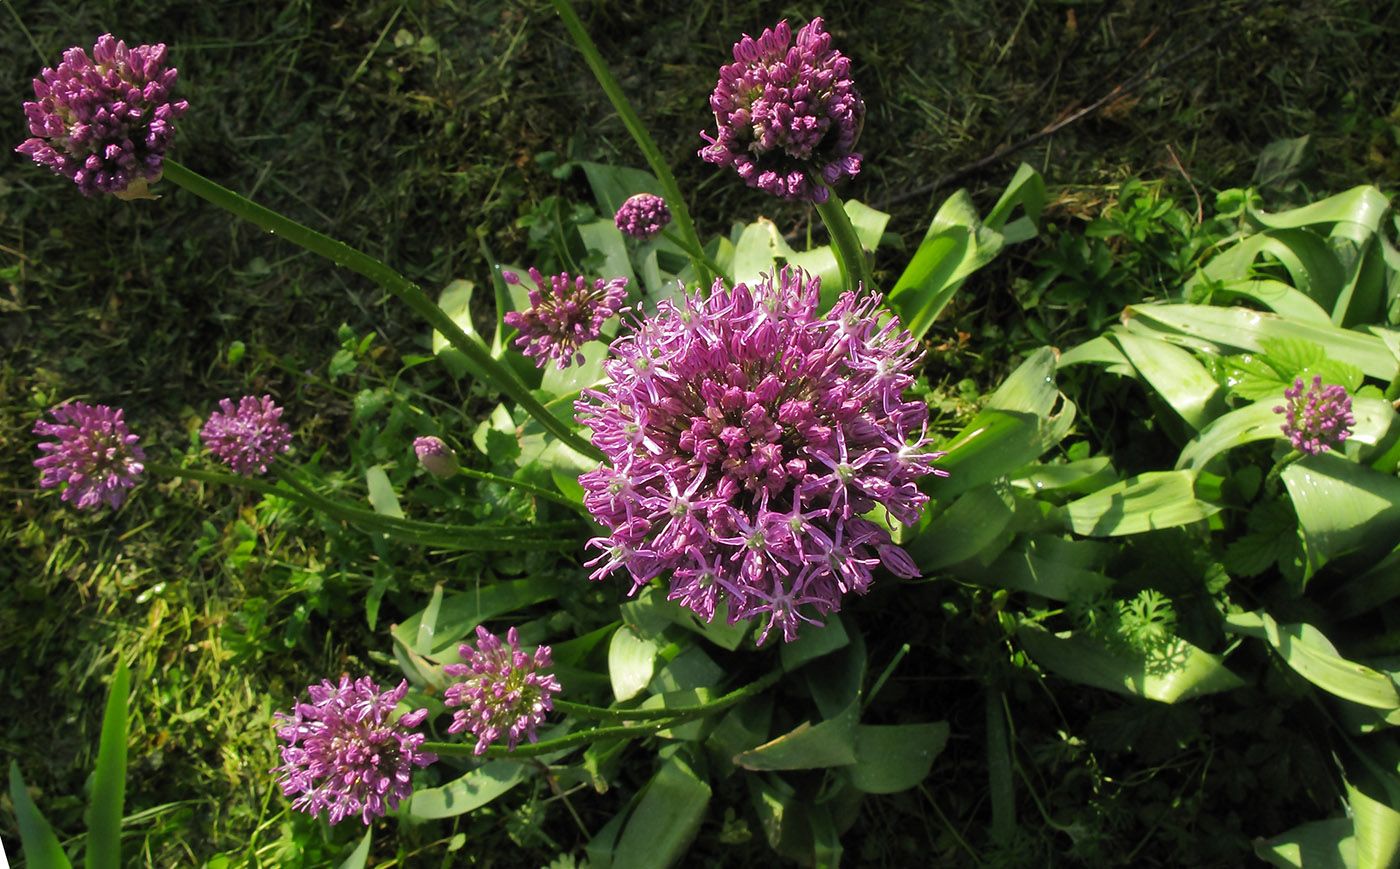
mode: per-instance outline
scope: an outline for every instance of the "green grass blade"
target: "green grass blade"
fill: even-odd
[[[54,831],[30,798],[17,763],[13,760],[10,766],[10,795],[13,804],[25,859],[32,869],[70,869],[71,864],[64,852]]]
[[[372,838],[372,827],[367,829],[364,836],[351,854],[340,865],[339,869],[365,869],[368,860]]]
[[[120,660],[114,677],[104,715],[96,769],[94,773],[89,813],[89,829],[86,851],[87,869],[121,869],[121,821],[123,813],[127,758],[126,742],[127,732],[127,711],[130,675],[125,662]]]

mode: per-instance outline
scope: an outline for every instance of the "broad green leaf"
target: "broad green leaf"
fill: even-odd
[[[1038,224],[1043,207],[1045,192],[1044,182],[1040,173],[1027,164],[1022,162],[1005,190],[984,221],[985,226],[1002,234],[1007,245],[1034,238],[1038,232]],[[1023,211],[1023,216],[1014,221],[1007,222],[1010,215],[1019,205]]]
[[[943,512],[936,517],[912,540],[902,546],[922,572],[927,574],[960,562],[979,557],[983,562],[995,558],[1010,541],[1012,534],[1007,530],[1014,516],[1013,505],[1014,497],[1005,486],[999,488],[994,484],[986,484],[963,493]]]
[[[1228,282],[1214,289],[1217,296],[1246,298],[1256,301],[1282,317],[1319,326],[1331,326],[1332,322],[1328,312],[1300,290],[1280,281],[1261,278],[1255,278]]]
[[[477,342],[489,352],[485,342],[475,330],[471,309],[471,300],[475,285],[472,281],[459,279],[449,283],[439,296],[438,305],[462,330],[468,338]],[[454,379],[461,379],[469,374],[475,379],[490,382],[479,368],[457,349],[453,348],[447,338],[435,330],[431,339],[432,350]]]
[[[660,648],[655,641],[638,636],[631,626],[623,625],[614,633],[610,643],[608,657],[609,678],[616,700],[625,701],[639,694],[651,681]]]
[[[1322,308],[1331,311],[1345,278],[1343,267],[1323,237],[1305,229],[1282,228],[1268,230],[1247,237],[1214,258],[1202,268],[1199,279],[1231,282],[1256,277],[1255,266],[1258,260],[1267,256],[1266,262],[1278,261],[1284,267],[1296,288],[1311,298]],[[1188,291],[1195,281],[1187,281]]]
[[[474,810],[491,802],[526,779],[531,769],[526,765],[512,760],[494,760],[440,787],[415,790],[407,805],[408,814],[417,818],[437,819],[457,816]]]
[[[659,180],[651,173],[640,169],[583,161],[578,164],[584,171],[600,210],[605,215],[615,214],[625,200],[636,193],[649,193],[659,196],[665,196]]]
[[[736,243],[734,257],[731,270],[736,282],[750,284],[756,283],[763,275],[775,272],[777,258],[787,260],[796,253],[787,243],[775,224],[766,218],[761,217],[746,227]]]
[[[1298,338],[1321,345],[1330,357],[1360,368],[1367,375],[1388,382],[1400,371],[1400,364],[1379,338],[1353,331],[1284,319],[1272,314],[1237,307],[1229,308],[1183,304],[1148,304],[1129,306],[1123,320],[1130,331],[1143,335],[1157,335],[1168,341],[1219,355],[1236,352],[1265,350],[1264,342],[1274,339]]]
[[[397,494],[388,478],[387,474],[381,466],[375,465],[368,468],[365,473],[368,492],[368,499],[375,512],[379,514],[396,518],[406,518],[400,505]]]
[[[1106,364],[1109,372],[1125,376],[1133,376],[1134,370],[1116,343],[1106,335],[1100,335],[1062,353],[1057,360],[1057,369],[1076,364],[1091,363]]]
[[[827,620],[823,627],[806,626],[794,641],[783,643],[779,650],[783,671],[791,673],[807,663],[849,645],[850,641],[840,617],[834,617]]]
[[[610,217],[600,218],[576,226],[576,228],[587,250],[601,253],[604,258],[602,265],[596,268],[596,273],[588,276],[607,279],[627,277],[629,294],[634,297],[639,295],[636,277],[632,269],[625,238]]]
[[[52,828],[35,805],[29,795],[17,762],[12,760],[9,771],[11,800],[14,807],[16,821],[26,862],[34,869],[70,869],[71,864],[64,852]]]
[[[832,816],[831,805],[828,801],[809,806],[807,814],[812,833],[812,854],[811,865],[823,867],[839,867],[844,851],[839,839],[838,825]]]
[[[1137,696],[1168,703],[1241,687],[1245,682],[1225,667],[1220,658],[1178,638],[1163,650],[1145,656],[1135,651],[1114,649],[1093,638],[1065,633],[1055,635],[1031,623],[1017,627],[1017,638],[1035,661],[1058,675],[1076,682],[1132,696]]]
[[[1305,823],[1284,833],[1266,840],[1259,839],[1254,842],[1255,855],[1280,869],[1359,869],[1352,819],[1342,817]]]
[[[678,755],[672,755],[646,785],[618,840],[612,859],[613,869],[647,869],[670,866],[681,860],[700,826],[711,795],[711,786],[697,777]]]
[[[351,854],[340,865],[339,869],[365,869],[368,860],[372,838],[372,826],[367,831]]]
[[[1271,213],[1250,209],[1250,217],[1269,228],[1291,228],[1312,226],[1322,224],[1353,224],[1354,228],[1346,230],[1349,237],[1360,240],[1378,231],[1385,215],[1389,210],[1389,198],[1375,186],[1359,186],[1319,201],[1283,212]]]
[[[503,614],[553,598],[559,591],[554,577],[538,576],[529,579],[488,583],[470,591],[445,595],[440,605],[431,649],[417,648],[416,642],[424,611],[410,615],[392,629],[395,639],[420,654],[437,657],[445,650],[450,650],[447,662],[456,661],[455,646],[472,633],[477,625]]]
[[[1327,603],[1328,614],[1340,620],[1344,620],[1374,610],[1383,604],[1400,596],[1400,548],[1397,548],[1358,575],[1347,578],[1345,583]]]
[[[1064,463],[1046,464],[1034,464],[1012,474],[1010,481],[1015,488],[1027,490],[1041,495],[1086,494],[1118,481],[1118,477],[1107,456],[1097,456]]]
[[[599,384],[606,380],[603,370],[603,364],[608,355],[608,345],[602,341],[588,341],[578,349],[583,353],[585,362],[581,365],[574,361],[561,371],[553,360],[547,362],[541,374],[541,389],[552,396],[568,396]]]
[[[1188,352],[1172,344],[1119,331],[1110,335],[1140,375],[1190,426],[1198,431],[1224,411],[1223,391],[1202,364]]]
[[[89,805],[86,862],[88,869],[121,869],[121,820],[123,815],[125,783],[127,768],[127,715],[130,673],[124,661],[119,660],[104,714],[97,763],[94,771]]]
[[[1263,640],[1273,647],[1291,668],[1310,682],[1337,696],[1370,707],[1389,710],[1400,707],[1400,696],[1393,681],[1385,674],[1341,657],[1328,639],[1317,628],[1305,623],[1278,623],[1265,612],[1247,612],[1227,614],[1224,625],[1227,631]]]
[[[856,698],[841,713],[816,725],[806,722],[763,745],[740,754],[735,759],[735,764],[749,770],[815,769],[853,764],[856,760],[854,747],[855,729],[859,718],[860,704]]]
[[[891,215],[873,208],[857,200],[849,199],[844,201],[844,208],[862,246],[866,250],[872,251],[877,250]]]
[[[941,312],[966,277],[994,259],[1004,245],[1004,236],[984,226],[967,191],[959,190],[945,201],[933,219],[918,249],[888,295],[887,303],[905,327],[917,338],[921,337]]]
[[[434,638],[443,598],[443,585],[440,581],[435,586],[429,602],[421,613],[418,623],[418,628],[413,648],[426,656],[435,647]]]
[[[688,690],[715,686],[722,680],[725,671],[697,644],[687,638],[680,651],[658,668],[647,686],[648,691],[655,694]]]
[[[1064,505],[1065,517],[1069,527],[1076,533],[1088,536],[1120,536],[1188,524],[1204,519],[1220,510],[1220,505],[1196,499],[1194,491],[1194,474],[1186,471],[1146,472]]]
[[[1090,598],[1109,589],[1113,582],[1101,572],[1109,550],[1103,542],[1088,540],[1066,540],[1047,535],[1037,535],[1022,545],[1005,552],[985,568],[968,565],[961,566],[959,573],[963,578],[988,586],[1036,594],[1051,600],[1065,601],[1082,596]]]
[[[1280,427],[1281,415],[1272,409],[1281,402],[1281,396],[1277,399],[1266,399],[1232,411],[1214,420],[1184,447],[1175,466],[1179,470],[1195,471],[1203,468],[1216,456],[1235,447],[1254,441],[1278,439],[1284,437]]]
[[[716,775],[726,777],[733,771],[733,759],[744,751],[755,747],[766,741],[770,732],[774,705],[774,695],[769,691],[740,704],[725,714],[707,737],[705,745],[714,761]]]
[[[1339,556],[1353,552],[1370,551],[1377,556],[1389,551],[1400,532],[1400,481],[1395,476],[1380,473],[1337,456],[1325,454],[1308,456],[1286,467],[1281,475],[1297,513],[1307,552],[1310,572]]]
[[[811,663],[801,671],[801,677],[822,719],[836,718],[853,702],[860,702],[866,679],[868,660],[862,633],[851,628],[845,628],[849,643]],[[828,622],[845,621],[848,617],[835,613],[826,617]]]
[[[1400,863],[1400,812],[1391,806],[1368,795],[1350,781],[1346,781],[1348,803],[1353,819],[1358,869],[1390,869]]]
[[[949,724],[944,722],[901,725],[858,725],[855,730],[855,764],[848,768],[853,782],[863,792],[876,794],[895,793],[915,786],[928,775],[935,757],[944,749],[949,733]]]

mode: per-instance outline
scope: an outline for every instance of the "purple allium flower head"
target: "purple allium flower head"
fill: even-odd
[[[456,734],[466,729],[478,737],[475,754],[483,754],[489,744],[504,735],[509,750],[513,750],[523,738],[537,742],[536,729],[553,708],[552,695],[561,691],[561,685],[553,674],[545,671],[552,666],[550,647],[539,645],[531,656],[521,651],[516,627],[509,628],[506,635],[507,646],[482,626],[476,628],[478,641],[476,649],[463,643],[458,650],[465,663],[444,665],[445,675],[461,680],[449,686],[443,694],[446,705],[459,707],[447,732]]]
[[[559,369],[565,369],[571,361],[585,362],[580,346],[599,337],[604,323],[621,312],[626,296],[627,278],[597,279],[590,284],[583,276],[571,277],[565,272],[545,278],[535,267],[527,272],[537,288],[528,290],[530,306],[525,312],[506,312],[503,323],[519,330],[520,335],[514,342],[526,356],[536,357],[537,367],[544,367],[548,358],[555,358]],[[503,277],[507,283],[520,284],[520,278],[515,272],[505,271]]]
[[[247,476],[255,472],[265,473],[269,462],[273,461],[278,453],[286,452],[290,448],[291,432],[280,420],[283,409],[277,406],[267,394],[260,399],[252,396],[242,396],[236,409],[231,399],[221,399],[220,404],[221,410],[212,413],[201,431],[201,438],[211,451],[237,473]]]
[[[50,413],[58,423],[37,420],[32,431],[39,435],[56,437],[58,441],[39,443],[39,450],[45,454],[33,463],[41,472],[40,487],[50,488],[67,483],[61,498],[82,510],[104,502],[114,509],[120,506],[144,469],[144,452],[123,420],[123,411],[106,406],[73,402],[51,409]]]
[[[614,221],[618,229],[626,235],[642,241],[648,240],[660,233],[671,222],[671,213],[662,197],[647,193],[639,193],[628,198],[617,211]]]
[[[885,529],[862,516],[880,505],[895,520],[912,524],[928,499],[915,484],[925,474],[947,475],[931,466],[943,454],[926,451],[927,405],[902,399],[916,361],[914,339],[879,308],[879,298],[846,292],[828,314],[818,317],[819,280],[787,268],[755,285],[725,290],[718,280],[710,293],[661,303],[657,314],[613,342],[606,369],[611,381],[604,390],[585,389],[575,409],[609,463],[581,476],[587,509],[610,533],[589,542],[603,552],[589,563],[595,580],[625,566],[637,588],[670,570],[669,595],[709,621],[720,601],[727,601],[729,621],[768,615],[759,643],[777,625],[789,642],[796,637],[804,603],[824,614],[840,610],[843,594],[866,592],[877,564],[908,578],[918,570]]]
[[[416,456],[424,469],[438,478],[450,478],[459,473],[460,467],[455,452],[436,436],[417,437],[413,444]]]
[[[1351,398],[1342,385],[1323,386],[1321,375],[1314,375],[1311,387],[1305,390],[1303,378],[1297,378],[1293,386],[1283,392],[1289,404],[1274,407],[1275,413],[1285,413],[1285,422],[1281,428],[1296,450],[1309,455],[1315,455],[1329,449],[1339,449],[1351,434],[1351,427],[1356,422],[1351,410]]]
[[[91,59],[81,47],[67,49],[57,69],[45,68],[33,82],[36,100],[23,104],[32,136],[14,150],[76,182],[83,194],[126,193],[133,182],[132,195],[143,194],[145,181],[160,179],[165,151],[175,135],[173,124],[189,107],[185,100],[170,102],[169,95],[177,80],[177,69],[166,66],[167,50],[165,44],[143,45],[131,49],[108,33],[97,39]]]
[[[831,36],[823,31],[822,18],[815,18],[798,32],[795,46],[786,20],[754,39],[746,34],[733,48],[735,63],[721,67],[719,81],[709,101],[719,127],[715,136],[700,133],[709,144],[697,152],[704,161],[734,168],[748,185],[785,199],[826,202],[829,186],[859,173],[862,157],[854,149],[864,122],[865,106],[850,77],[850,60],[831,48]]]
[[[424,767],[438,760],[436,754],[420,751],[425,735],[414,731],[429,713],[425,707],[389,720],[408,689],[406,680],[396,688],[382,693],[368,676],[352,681],[343,674],[337,687],[328,680],[308,688],[312,703],[295,703],[291,714],[279,712],[274,716],[281,724],[276,735],[290,744],[281,749],[282,765],[273,769],[286,796],[297,795],[292,806],[315,817],[327,810],[331,825],[358,813],[366,825],[412,795],[411,775],[414,766]]]

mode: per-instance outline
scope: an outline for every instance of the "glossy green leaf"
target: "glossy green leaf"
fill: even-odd
[[[1162,650],[1146,656],[1134,651],[1114,649],[1093,638],[1067,633],[1053,634],[1033,624],[1023,624],[1017,628],[1017,639],[1037,663],[1060,676],[1076,682],[1124,694],[1167,703],[1234,689],[1246,683],[1225,667],[1221,659],[1179,638]]]
[[[1283,212],[1271,213],[1250,209],[1250,217],[1268,228],[1290,228],[1312,226],[1323,224],[1352,224],[1352,227],[1339,227],[1348,237],[1362,239],[1378,231],[1389,208],[1389,198],[1374,186],[1359,186],[1319,201]]]
[[[587,250],[603,255],[603,263],[595,268],[596,274],[590,274],[588,278],[600,277],[608,279],[619,277],[627,277],[629,293],[637,295],[637,285],[625,239],[611,217],[600,218],[577,225],[576,228]]]
[[[831,617],[822,627],[806,626],[793,642],[784,642],[779,649],[780,659],[784,672],[794,672],[805,664],[848,646],[851,642],[842,620],[838,617]]]
[[[1356,845],[1356,856],[1358,869],[1391,869],[1400,863],[1400,812],[1385,802],[1374,798],[1347,780],[1346,787],[1348,804],[1352,814]]]
[[[950,300],[965,278],[995,258],[1005,243],[1004,237],[994,230],[984,226],[967,191],[959,190],[947,199],[936,214],[920,245],[888,295],[887,304],[916,338],[922,337]]]
[[[1118,478],[1108,456],[1097,456],[1069,462],[1052,464],[1033,464],[1011,475],[1010,481],[1014,488],[1028,490],[1037,494],[1086,494],[1116,482]]]
[[[368,468],[365,473],[368,492],[368,499],[375,512],[379,514],[396,518],[405,518],[396,493],[383,468],[377,464]]]
[[[944,749],[949,733],[948,722],[901,725],[858,725],[855,730],[855,764],[848,768],[853,782],[863,792],[877,794],[894,793],[916,786],[929,774],[934,758]]]
[[[1393,681],[1386,675],[1363,665],[1343,658],[1321,631],[1306,623],[1278,623],[1265,612],[1231,613],[1225,617],[1225,628],[1230,632],[1263,640],[1273,647],[1288,665],[1305,679],[1330,693],[1363,705],[1386,710],[1400,708],[1400,696]]]
[[[577,164],[582,168],[602,214],[615,214],[625,200],[636,193],[649,193],[659,196],[665,196],[660,182],[652,173],[636,168],[584,161]]]
[[[1192,354],[1181,348],[1166,342],[1119,331],[1110,335],[1138,373],[1187,424],[1198,431],[1224,411],[1224,391],[1206,369]]]
[[[1068,526],[1076,533],[1088,536],[1120,536],[1188,524],[1204,519],[1220,510],[1220,505],[1196,499],[1194,491],[1194,474],[1186,471],[1147,472],[1127,479],[1069,503],[1064,508]]]
[[[1011,539],[1008,529],[1014,516],[1012,498],[1008,486],[999,487],[994,484],[986,484],[963,493],[943,512],[937,516],[913,539],[904,543],[903,547],[922,572],[927,574],[978,556],[983,556],[988,560],[995,557]],[[1000,546],[993,545],[1000,540]]]
[[[71,865],[52,828],[31,799],[16,761],[12,760],[9,771],[11,801],[14,807],[15,817],[26,862],[34,869],[70,869]]]
[[[1370,552],[1378,557],[1391,549],[1394,541],[1400,537],[1400,481],[1395,476],[1378,472],[1336,456],[1325,454],[1308,456],[1286,467],[1281,475],[1293,503],[1303,535],[1310,572],[1338,556],[1355,552]]]
[[[340,865],[339,869],[365,869],[368,859],[372,842],[372,826],[367,830],[354,850]]]
[[[1352,820],[1342,817],[1305,823],[1284,833],[1266,840],[1260,838],[1254,842],[1254,851],[1259,858],[1281,869],[1359,869]]]
[[[651,682],[660,648],[654,640],[639,636],[631,626],[623,625],[614,633],[610,643],[608,657],[608,671],[613,692],[617,701],[625,701],[639,694]]]
[[[119,660],[105,709],[97,762],[93,775],[88,817],[88,834],[86,852],[87,869],[121,869],[121,828],[127,767],[127,716],[130,673],[124,661]]]
[[[816,725],[806,722],[763,745],[740,754],[734,758],[735,765],[751,770],[815,769],[853,764],[856,760],[854,741],[860,710],[859,699],[853,701],[839,714]]]
[[[459,279],[449,283],[439,296],[438,305],[468,337],[486,349],[486,343],[476,331],[472,318],[471,301],[475,286],[472,281]],[[452,347],[448,339],[439,332],[434,331],[431,340],[432,351],[455,379],[461,379],[469,374],[476,379],[490,382],[482,370],[473,363],[460,351]]]
[[[1265,399],[1232,411],[1214,420],[1184,447],[1175,466],[1179,470],[1195,471],[1205,467],[1214,457],[1235,447],[1254,441],[1279,439],[1283,437],[1280,426],[1281,416],[1272,409],[1281,401],[1281,397],[1277,399]]]
[[[1227,282],[1214,289],[1215,296],[1227,299],[1243,298],[1255,301],[1282,317],[1319,326],[1332,326],[1330,314],[1303,292],[1281,281],[1259,278],[1253,278]]]
[[[455,646],[474,631],[475,627],[488,619],[553,598],[559,592],[554,577],[539,576],[522,580],[493,582],[465,592],[446,594],[440,603],[431,648],[419,648],[416,643],[425,611],[420,611],[405,618],[392,629],[393,636],[399,642],[423,655],[438,656],[444,649],[451,652],[451,659],[455,661]]]
[[[960,569],[960,576],[983,585],[1035,594],[1051,600],[1064,601],[1080,596],[1090,599],[1110,588],[1113,582],[1101,572],[1109,550],[1103,542],[1088,540],[1066,540],[1048,535],[1037,535],[1023,544],[1005,552],[985,568],[963,565]]]
[[[434,588],[428,604],[421,612],[418,622],[418,627],[413,648],[423,654],[429,654],[435,646],[434,639],[443,598],[443,583],[437,583]]]
[[[408,815],[425,819],[437,819],[457,816],[472,811],[493,801],[526,779],[530,769],[527,765],[511,760],[494,760],[440,787],[415,790],[407,804]]]
[[[670,866],[680,861],[699,828],[711,795],[711,790],[678,755],[672,755],[657,772],[645,787],[618,840],[612,862],[614,869],[648,869]]]
[[[984,220],[984,225],[1001,233],[1008,245],[1036,237],[1045,196],[1045,186],[1041,174],[1026,163],[1021,163],[1006,189]],[[1022,217],[1009,222],[1010,215],[1019,207],[1022,211]]]
[[[1345,277],[1344,269],[1324,238],[1313,232],[1298,228],[1281,228],[1268,230],[1248,236],[1207,263],[1202,270],[1203,279],[1223,281],[1237,281],[1255,276],[1255,264],[1262,259],[1266,263],[1278,262],[1286,270],[1294,286],[1326,310],[1332,310]]]

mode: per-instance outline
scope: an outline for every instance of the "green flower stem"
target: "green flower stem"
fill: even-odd
[[[409,306],[491,379],[493,385],[521,406],[549,432],[585,456],[602,462],[603,454],[561,420],[546,410],[509,368],[491,356],[484,346],[466,335],[458,325],[415,284],[381,262],[349,246],[253,202],[174,161],[165,159],[163,178],[252,223],[373,280]]]
[[[1302,453],[1295,449],[1285,454],[1275,463],[1266,476],[1264,483],[1266,491],[1271,493],[1276,491],[1281,472],[1289,465],[1302,458]]]
[[[662,230],[661,236],[681,248],[694,260],[699,259],[716,275],[723,279],[728,285],[734,283],[720,266],[701,249],[692,245],[689,240],[676,235],[669,230]]]
[[[855,293],[857,280],[861,283],[865,294],[878,293],[870,267],[857,234],[844,208],[844,203],[830,186],[821,181],[829,193],[827,201],[815,206],[831,237],[844,289]]]
[[[699,258],[691,251],[703,249],[676,180],[659,149],[611,74],[603,58],[568,0],[552,0],[555,8],[568,31],[629,132],[636,142],[653,172],[659,180],[679,234],[689,243],[679,245],[690,254],[691,261],[704,286],[709,286],[718,272],[712,273],[704,258]]]
[[[676,724],[670,719],[643,724],[605,727],[575,732],[558,738],[519,745],[513,750],[501,744],[489,745],[482,755],[476,755],[474,744],[451,742],[424,742],[420,750],[443,756],[515,759],[534,757],[580,746],[604,739],[649,736]]]
[[[279,477],[286,487],[275,485],[255,478],[145,462],[145,469],[151,473],[243,488],[263,494],[281,497],[356,526],[365,531],[383,533],[410,542],[447,549],[489,551],[519,551],[531,549],[568,549],[578,544],[577,527],[572,523],[556,523],[518,528],[440,524],[397,518],[337,502],[320,495],[284,471]]]
[[[668,718],[684,719],[688,720],[721,711],[763,691],[777,681],[780,674],[776,671],[768,674],[752,683],[707,703],[694,706],[644,709],[628,709],[606,708],[574,703],[557,699],[553,701],[555,710],[567,714],[605,720],[635,721]]]

